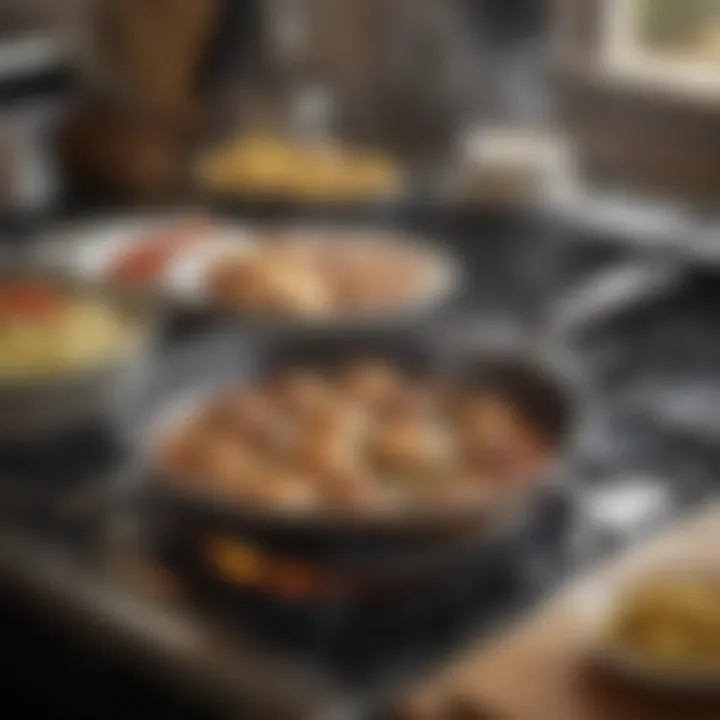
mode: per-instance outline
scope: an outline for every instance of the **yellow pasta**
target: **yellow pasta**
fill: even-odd
[[[611,640],[651,662],[676,667],[715,669],[720,670],[720,578],[672,577],[649,580],[632,589],[623,599],[619,610],[611,623]]]
[[[61,305],[57,311],[39,321],[21,316],[15,318],[4,316],[0,322],[0,379],[50,377],[88,368],[108,360],[120,352],[132,333],[129,323],[109,305],[84,300],[69,300]]]
[[[309,201],[347,201],[386,196],[396,191],[400,185],[396,168],[387,158],[348,151],[329,146],[309,146],[295,145],[271,138],[256,137],[232,141],[215,152],[201,164],[200,173],[203,182],[221,192],[244,194],[248,196],[282,198]]]

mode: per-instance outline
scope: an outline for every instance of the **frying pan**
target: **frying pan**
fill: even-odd
[[[550,368],[524,358],[520,349],[514,354],[489,348],[457,353],[436,343],[432,333],[421,335],[407,331],[372,331],[347,334],[241,338],[237,333],[220,333],[192,342],[176,360],[175,372],[163,384],[163,390],[145,393],[145,406],[129,421],[130,439],[139,450],[147,479],[144,495],[160,526],[186,546],[198,547],[210,534],[251,544],[275,556],[300,559],[355,572],[394,573],[427,567],[477,543],[490,543],[520,528],[537,499],[553,484],[547,478],[538,478],[535,489],[492,509],[461,510],[453,513],[433,511],[392,517],[352,518],[319,513],[306,516],[296,516],[224,502],[203,492],[201,482],[192,490],[179,488],[152,465],[151,450],[168,426],[193,405],[219,389],[251,383],[268,373],[294,366],[328,368],[352,358],[365,357],[388,359],[410,373],[447,376],[466,387],[487,388],[500,393],[517,406],[531,424],[548,437],[558,452],[567,439],[571,421],[570,393]]]

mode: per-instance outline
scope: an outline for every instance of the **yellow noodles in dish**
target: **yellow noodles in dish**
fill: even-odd
[[[623,599],[610,627],[611,641],[652,663],[679,669],[720,671],[720,577],[699,577],[673,576],[648,580],[631,589]]]
[[[394,194],[400,187],[399,172],[390,159],[382,155],[368,154],[330,146],[304,146],[272,138],[242,137],[219,148],[201,162],[200,173],[203,183],[217,191],[257,198],[269,197],[310,202],[323,201],[354,201],[385,197]]]
[[[132,329],[128,321],[109,305],[89,300],[72,299],[62,303],[58,310],[39,320],[29,320],[25,317],[3,317],[0,321],[0,379],[21,379],[58,376],[99,365],[120,353],[132,335]]]

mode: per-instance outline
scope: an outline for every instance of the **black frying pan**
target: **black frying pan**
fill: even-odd
[[[171,535],[191,546],[211,534],[250,544],[276,556],[287,557],[368,573],[391,572],[429,566],[475,543],[488,544],[517,528],[537,498],[549,485],[540,479],[535,491],[491,512],[475,509],[450,513],[430,511],[406,516],[369,518],[351,518],[328,515],[286,516],[267,510],[231,504],[197,490],[181,490],[148,467],[147,500]],[[187,402],[219,388],[252,382],[283,367],[304,366],[327,367],[355,357],[387,358],[411,373],[449,375],[462,386],[488,388],[505,395],[552,444],[560,452],[570,427],[570,400],[567,392],[550,371],[519,354],[489,350],[457,353],[434,344],[432,334],[424,337],[404,332],[374,331],[337,336],[322,335],[244,340],[237,335],[219,335],[196,342],[182,358],[182,367],[173,379]],[[178,411],[178,391],[168,387],[167,377],[161,392],[148,394],[146,407],[137,415],[133,425],[135,442],[139,442],[146,453]]]

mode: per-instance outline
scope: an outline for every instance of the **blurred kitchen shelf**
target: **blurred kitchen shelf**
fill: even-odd
[[[25,103],[40,102],[50,96],[63,95],[72,82],[72,63],[67,49],[63,43],[50,37],[42,36],[25,36],[0,39],[0,111],[20,101]]]
[[[67,60],[67,53],[63,43],[46,36],[27,37],[28,36],[0,40],[0,83],[9,79],[36,74],[65,64]]]

